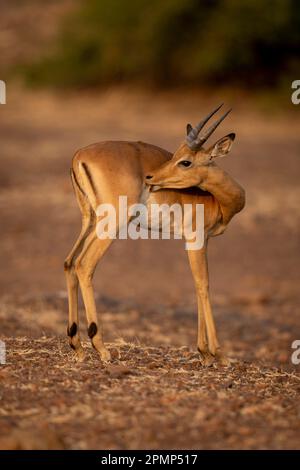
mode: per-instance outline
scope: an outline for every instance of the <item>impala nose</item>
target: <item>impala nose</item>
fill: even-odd
[[[147,175],[146,178],[148,180],[152,179],[153,176],[151,175]]]

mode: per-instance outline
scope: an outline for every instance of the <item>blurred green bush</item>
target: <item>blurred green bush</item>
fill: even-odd
[[[277,86],[288,77],[299,78],[300,53],[300,2],[295,0],[111,0],[90,0],[81,2],[78,9],[70,14],[63,24],[59,39],[52,53],[38,62],[21,68],[29,83],[66,87],[96,86],[116,82],[138,82],[163,86],[194,85],[239,84],[243,86]]]

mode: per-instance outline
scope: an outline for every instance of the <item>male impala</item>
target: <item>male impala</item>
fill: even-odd
[[[68,333],[70,345],[81,359],[84,355],[79,336],[77,299],[79,282],[85,307],[88,324],[88,333],[94,347],[104,361],[110,360],[110,354],[103,343],[102,324],[98,322],[92,284],[93,275],[97,264],[113,240],[108,238],[100,240],[96,233],[97,216],[96,209],[103,202],[113,204],[118,212],[119,195],[127,195],[129,205],[144,201],[149,207],[152,203],[182,204],[204,204],[204,226],[205,242],[203,248],[196,250],[188,250],[188,256],[197,291],[198,307],[198,348],[202,362],[207,365],[215,358],[225,362],[218,342],[208,294],[208,272],[206,252],[208,238],[223,233],[231,218],[244,207],[245,194],[240,185],[214,163],[214,158],[227,155],[236,134],[230,134],[217,141],[214,145],[205,150],[202,146],[229,112],[220,117],[210,128],[201,134],[200,132],[207,122],[222,107],[220,106],[207,115],[195,128],[188,124],[186,140],[172,156],[169,152],[153,145],[140,142],[118,142],[110,141],[93,144],[78,151],[74,156],[71,171],[71,176],[76,196],[82,215],[82,230],[71,252],[65,262],[65,268],[69,300],[69,314]],[[149,196],[145,202],[145,190]]]

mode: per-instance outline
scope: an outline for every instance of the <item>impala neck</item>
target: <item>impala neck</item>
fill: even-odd
[[[242,210],[245,204],[245,191],[238,183],[221,168],[214,164],[209,166],[206,179],[201,184],[201,188],[211,193],[219,203],[222,214],[224,224],[227,224],[235,214]]]

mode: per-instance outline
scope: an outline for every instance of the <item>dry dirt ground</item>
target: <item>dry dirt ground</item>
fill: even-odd
[[[90,143],[107,139],[143,140],[174,150],[182,138],[187,120],[195,121],[221,98],[167,93],[154,95],[122,89],[96,93],[60,94],[24,91],[15,87],[9,90],[8,103],[0,108],[1,171],[0,180],[1,234],[0,308],[1,326],[0,337],[6,344],[7,364],[0,367],[0,446],[4,448],[128,449],[143,448],[244,448],[264,448],[275,449],[300,448],[300,366],[291,364],[292,342],[300,337],[299,292],[299,115],[263,116],[236,97],[235,110],[215,138],[233,130],[237,131],[237,140],[230,156],[220,162],[247,190],[247,208],[232,221],[225,235],[211,240],[209,253],[212,300],[221,343],[233,361],[230,367],[201,367],[196,351],[196,307],[193,283],[183,245],[180,241],[116,241],[97,270],[95,281],[98,307],[103,319],[105,338],[114,353],[114,362],[108,366],[103,365],[87,340],[85,320],[81,306],[81,324],[87,355],[83,363],[76,362],[66,341],[67,303],[63,271],[63,261],[79,230],[80,218],[69,179],[70,160],[76,149]]]

